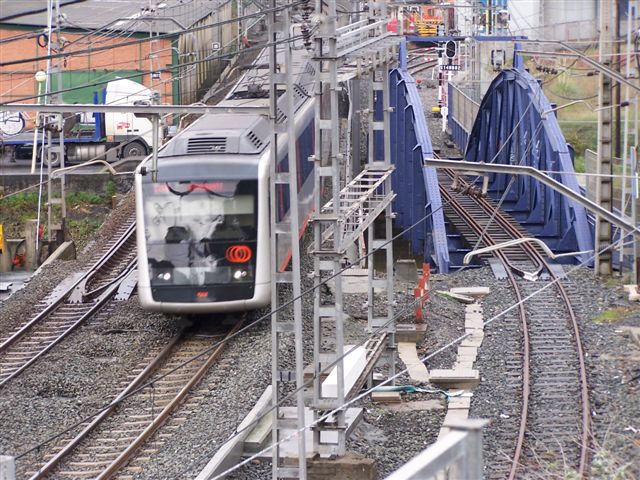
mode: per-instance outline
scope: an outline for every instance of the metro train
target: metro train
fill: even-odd
[[[158,153],[157,180],[152,181],[150,156],[138,166],[135,176],[138,264],[138,290],[140,304],[144,309],[178,314],[202,314],[256,309],[270,304],[271,276],[269,177],[271,124],[265,115],[232,112],[234,106],[269,106],[268,51],[265,50],[218,105],[231,107],[230,113],[204,115],[165,144]],[[300,225],[304,225],[312,207],[314,182],[313,163],[309,160],[314,148],[314,110],[313,85],[315,70],[308,53],[301,44],[295,46],[292,65],[294,80],[293,92],[281,92],[278,105],[284,105],[287,95],[294,95]],[[288,140],[285,135],[279,135],[277,172],[288,166]],[[279,197],[278,220],[288,216],[288,188],[277,185],[276,193]],[[275,255],[281,271],[287,264],[290,245]]]

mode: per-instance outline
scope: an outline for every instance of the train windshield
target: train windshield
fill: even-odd
[[[212,181],[185,181],[150,183],[143,185],[145,224],[145,231],[151,286],[157,286],[207,286],[223,284],[245,284],[254,283],[257,229],[257,180],[216,180]]]

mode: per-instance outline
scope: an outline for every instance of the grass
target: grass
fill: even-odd
[[[79,238],[86,239],[101,225],[103,216],[111,205],[111,197],[115,191],[115,185],[110,181],[106,186],[104,194],[91,191],[67,192],[66,196],[67,212],[67,224],[71,236],[74,240]],[[23,192],[0,199],[0,221],[8,238],[21,238],[24,234],[24,225],[27,220],[37,218],[38,206],[38,192]],[[46,229],[47,220],[46,194],[42,198],[40,217]],[[54,216],[59,216],[59,209],[57,206],[54,210]]]
[[[617,323],[625,319],[630,312],[629,308],[623,307],[618,307],[616,308],[610,309],[603,312],[599,315],[594,318],[593,322],[597,324],[608,324]]]

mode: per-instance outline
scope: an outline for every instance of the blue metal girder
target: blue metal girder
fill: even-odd
[[[542,113],[552,108],[539,83],[527,71],[516,69],[502,71],[494,80],[484,96],[467,144],[465,159],[470,161],[525,165],[549,172],[554,178],[575,191],[580,192],[569,150],[554,113],[542,117]],[[503,198],[503,207],[522,223],[531,233],[541,238],[555,251],[585,251],[593,249],[593,238],[585,209],[579,205],[531,178],[499,174],[491,174],[488,193],[494,198]]]
[[[395,167],[395,171],[392,177],[393,189],[397,196],[394,201],[395,221],[397,227],[404,229],[420,221],[406,236],[410,240],[414,255],[424,255],[425,263],[429,263],[442,273],[448,273],[450,264],[442,202],[439,191],[436,170],[431,167],[425,167],[423,159],[434,155],[423,107],[414,80],[401,63],[401,68],[390,71],[390,104],[393,109],[391,116],[391,160]]]

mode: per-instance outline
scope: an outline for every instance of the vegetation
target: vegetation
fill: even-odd
[[[70,236],[80,247],[88,241],[93,233],[100,227],[104,218],[111,208],[111,198],[115,191],[115,186],[113,182],[109,182],[106,186],[103,194],[92,191],[66,192],[67,226]],[[26,220],[37,218],[38,210],[38,191],[30,191],[15,194],[0,199],[0,221],[3,225],[4,233],[7,238],[21,238],[24,234],[24,227]],[[42,198],[40,208],[40,218],[46,232],[46,223],[47,210],[45,193]]]
[[[593,319],[594,323],[601,324],[607,324],[616,323],[621,321],[628,316],[630,309],[628,308],[619,307],[604,311]]]

